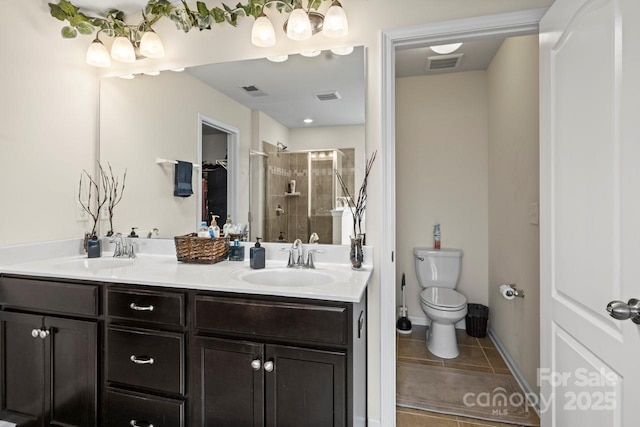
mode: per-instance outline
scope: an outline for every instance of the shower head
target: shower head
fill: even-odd
[[[283,151],[287,150],[288,147],[282,143],[280,142],[278,142],[277,145],[278,151]]]

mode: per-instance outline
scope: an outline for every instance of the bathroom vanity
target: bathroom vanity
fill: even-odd
[[[167,256],[143,256],[127,265],[95,269],[79,267],[61,271],[60,266],[78,259],[47,260],[0,268],[0,419],[15,422],[20,426],[134,426],[143,427],[212,426],[366,426],[366,283],[371,272],[343,272],[343,290],[330,297],[322,286],[265,286],[240,282],[238,272],[246,268],[240,263],[223,262],[214,266],[179,264]]]

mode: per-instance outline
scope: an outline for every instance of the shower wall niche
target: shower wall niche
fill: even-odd
[[[344,196],[334,171],[339,171],[351,193],[353,195],[354,177],[354,149],[332,149],[293,151],[284,151],[271,144],[264,143],[264,151],[267,155],[264,165],[264,181],[265,207],[263,228],[265,242],[292,242],[299,237],[306,244],[312,234],[316,233],[319,238],[318,243],[333,243],[333,219],[331,211],[336,208],[338,198]]]

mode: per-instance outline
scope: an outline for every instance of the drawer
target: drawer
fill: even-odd
[[[108,389],[106,393],[105,427],[117,427],[130,426],[146,427],[150,426],[157,427],[184,427],[184,414],[185,410],[183,401],[120,391]]]
[[[117,318],[171,325],[184,326],[185,319],[184,310],[184,295],[180,293],[137,290],[131,290],[108,288],[106,297],[107,301],[106,314],[112,318]]]
[[[74,284],[47,280],[30,279],[4,276],[0,278],[0,304],[41,311],[88,316],[98,316],[98,303],[99,287],[95,285]]]
[[[347,307],[298,303],[293,303],[233,298],[201,296],[196,296],[194,301],[195,311],[195,325],[197,329],[226,333],[230,333],[269,338],[285,339],[344,345],[347,344],[349,320]]]
[[[175,394],[184,394],[184,336],[180,333],[161,332],[109,327],[107,331],[107,347],[106,351],[107,363],[106,381]]]

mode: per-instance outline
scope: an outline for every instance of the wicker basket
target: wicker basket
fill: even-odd
[[[190,263],[213,264],[227,259],[229,250],[229,238],[222,237],[218,238],[213,238],[197,237],[197,233],[192,233],[187,235],[174,237],[177,259],[182,262]]]

